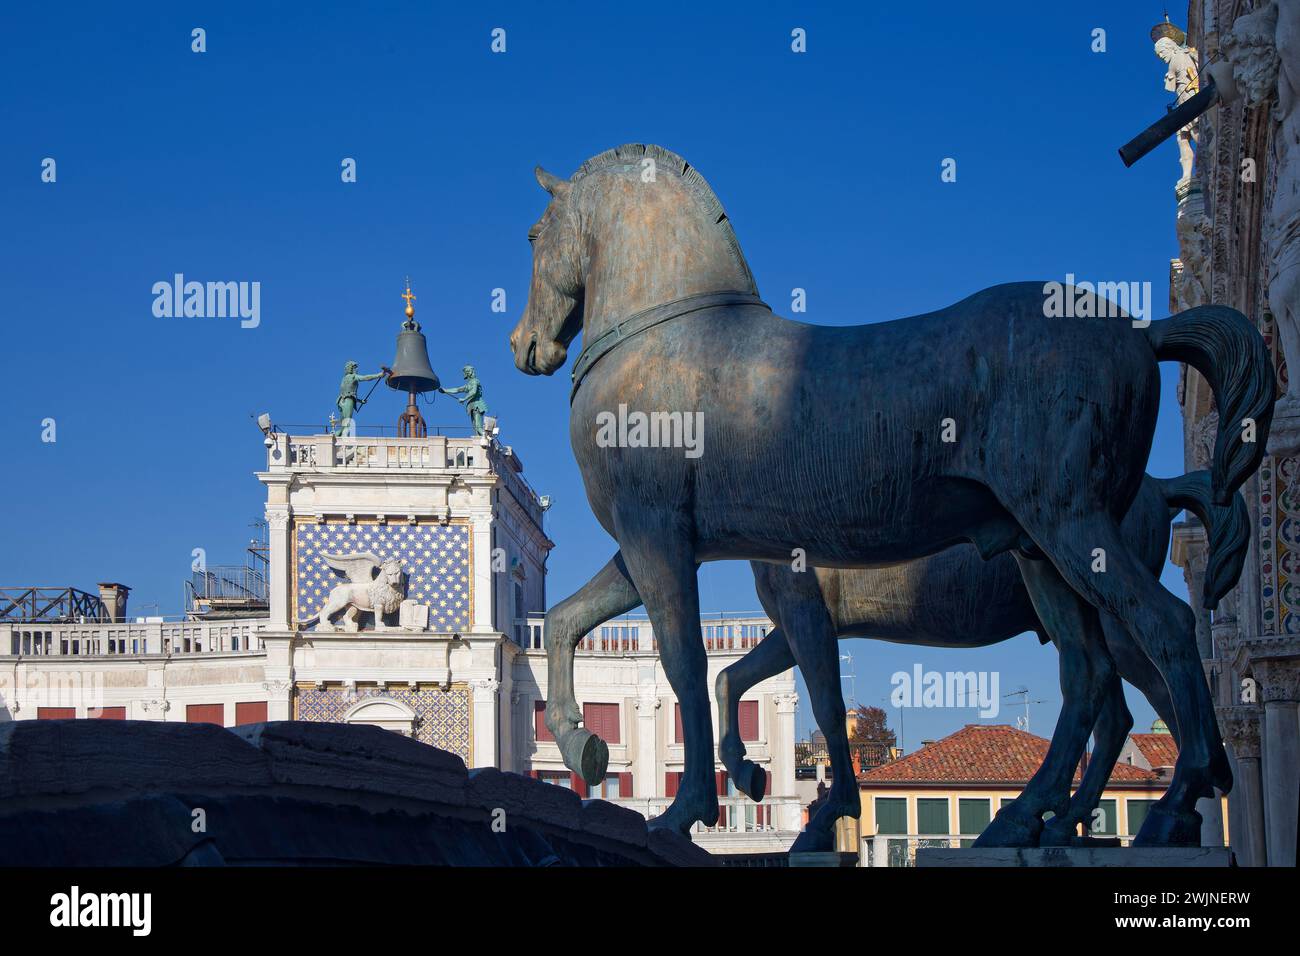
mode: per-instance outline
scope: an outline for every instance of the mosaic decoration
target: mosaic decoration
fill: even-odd
[[[453,684],[450,690],[445,692],[438,688],[361,688],[352,693],[340,688],[297,687],[295,704],[296,719],[308,721],[342,723],[346,714],[360,702],[372,699],[390,700],[408,706],[415,714],[414,739],[458,755],[467,765],[471,764],[472,732],[470,692],[467,686]]]
[[[432,525],[369,524],[337,522],[317,523],[295,522],[294,533],[295,603],[297,620],[311,618],[324,604],[332,588],[346,581],[343,575],[331,569],[322,555],[369,552],[382,559],[397,557],[404,558],[408,598],[430,606],[429,630],[440,632],[466,631],[470,625],[470,534],[466,524]]]

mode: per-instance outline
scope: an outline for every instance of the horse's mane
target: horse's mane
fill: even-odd
[[[634,143],[620,146],[601,153],[585,161],[569,179],[575,183],[590,174],[614,167],[638,168],[641,160],[648,157],[654,161],[656,170],[666,169],[676,174],[691,194],[701,203],[706,215],[720,231],[728,250],[742,271],[752,291],[757,292],[753,277],[728,217],[720,201],[704,177],[681,156],[659,145]]]

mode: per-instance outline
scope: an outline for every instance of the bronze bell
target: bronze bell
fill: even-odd
[[[421,393],[439,390],[440,380],[430,365],[425,337],[420,330],[420,326],[411,319],[403,326],[397,337],[396,355],[391,366],[391,373],[386,381],[388,385],[398,391]]]
[[[408,392],[408,404],[398,421],[398,434],[402,437],[426,437],[427,431],[426,424],[418,408],[417,394],[441,389],[440,380],[431,367],[428,357],[426,340],[414,318],[413,302],[416,297],[411,293],[408,279],[406,291],[402,296],[407,302],[405,311],[406,319],[398,335],[396,354],[386,383],[396,390]]]

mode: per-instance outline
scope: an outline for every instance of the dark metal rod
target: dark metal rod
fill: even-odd
[[[1152,124],[1119,150],[1119,155],[1127,168],[1132,165],[1182,128],[1212,107],[1220,98],[1212,77],[1207,76],[1205,85],[1197,94],[1167,113],[1165,117]]]

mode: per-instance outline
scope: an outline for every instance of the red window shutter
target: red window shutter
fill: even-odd
[[[668,771],[665,775],[665,797],[675,797],[678,789],[678,784],[681,774],[677,772]]]
[[[126,710],[125,706],[101,708],[98,712],[92,711],[88,711],[88,716],[94,718],[103,719],[126,720]]]
[[[535,769],[531,769],[526,772],[528,776],[534,779],[540,779],[540,772]]]
[[[758,741],[759,734],[758,701],[740,701],[738,719],[741,739],[745,741]]]
[[[536,741],[554,741],[554,738],[545,722],[545,715],[546,703],[543,699],[535,702],[534,709],[534,715],[535,737]]]
[[[634,795],[633,782],[633,774],[630,772],[623,772],[618,774],[619,780],[620,797],[625,798],[629,798]]]
[[[260,702],[237,702],[235,722],[237,726],[247,724],[267,722],[268,704],[264,701]]]
[[[680,704],[675,702],[674,707],[675,731],[675,743],[682,743],[684,739]]]
[[[587,786],[584,780],[578,774],[571,772],[570,775],[572,788],[581,798],[585,799],[589,796]]]
[[[726,771],[717,771],[716,776],[717,796],[725,796],[727,793],[727,783],[728,775]]]
[[[76,707],[37,707],[37,719],[76,719]]]
[[[620,737],[619,707],[617,703],[589,703],[584,705],[583,711],[585,728],[603,739],[606,743],[617,744],[621,742]]]
[[[186,706],[186,722],[204,722],[211,723],[224,727],[224,704],[192,704]]]

